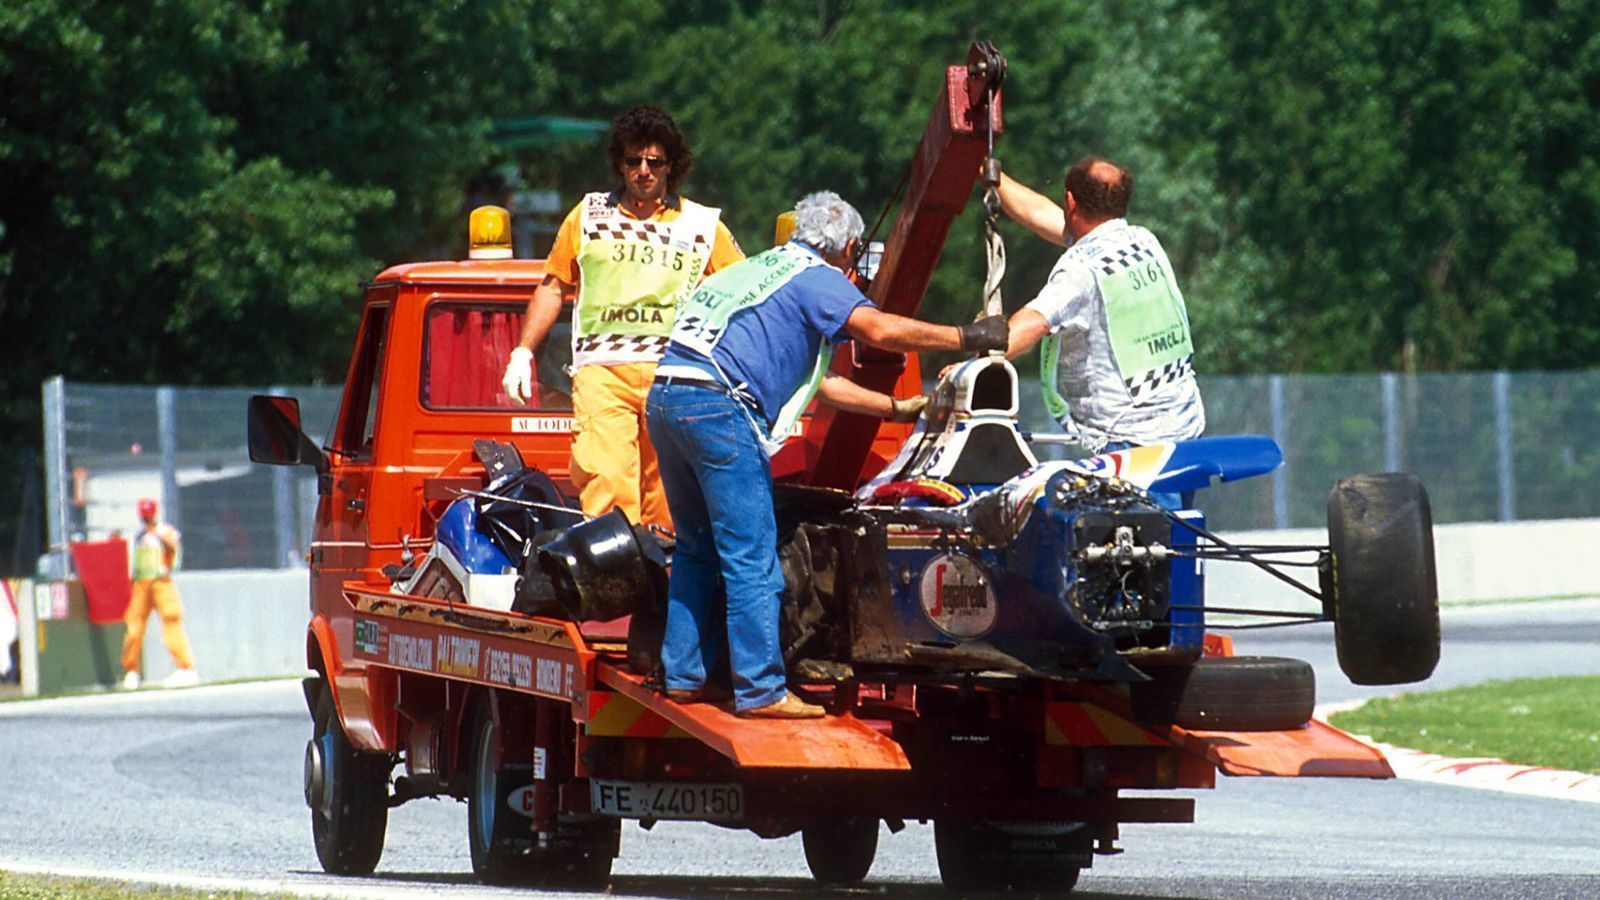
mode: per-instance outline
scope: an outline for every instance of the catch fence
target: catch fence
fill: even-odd
[[[1201,380],[1211,434],[1257,433],[1273,436],[1284,450],[1286,465],[1274,474],[1203,492],[1198,502],[1218,530],[1322,527],[1328,490],[1340,476],[1365,471],[1411,470],[1427,484],[1436,523],[1595,517],[1600,514],[1600,371],[1434,374],[1207,376]],[[154,497],[185,534],[183,567],[190,569],[303,567],[315,504],[315,480],[309,468],[254,466],[245,456],[245,398],[263,389],[146,387],[82,384],[53,379],[44,386],[48,539],[56,565],[66,541],[133,533],[137,498]],[[316,386],[271,389],[299,397],[305,426],[319,442],[334,418],[339,388]],[[1021,415],[1025,430],[1054,431],[1031,378],[1024,374]],[[1039,456],[1059,456],[1062,448],[1047,448]]]

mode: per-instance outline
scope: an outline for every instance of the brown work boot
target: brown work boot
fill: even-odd
[[[809,703],[787,690],[783,697],[769,705],[738,711],[738,715],[745,718],[801,719],[819,718],[825,715],[823,707]]]
[[[698,688],[688,689],[668,689],[664,691],[664,696],[677,703],[715,703],[730,699],[731,695],[724,687],[713,685],[704,685]]]

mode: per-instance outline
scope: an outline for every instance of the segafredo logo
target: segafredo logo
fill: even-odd
[[[920,599],[925,614],[935,627],[949,635],[961,638],[974,638],[986,633],[994,624],[996,616],[995,598],[987,576],[981,567],[967,557],[954,554],[941,554],[930,561],[923,569],[920,580]]]

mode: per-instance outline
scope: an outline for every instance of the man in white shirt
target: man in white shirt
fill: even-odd
[[[1194,374],[1193,348],[1185,305],[1164,250],[1150,231],[1125,221],[1134,179],[1125,169],[1103,158],[1087,157],[1066,171],[1061,205],[1003,174],[998,189],[1006,215],[1053,243],[1068,246],[1037,296],[1010,318],[1009,359],[1045,341],[1040,375],[1050,413],[1090,452],[1106,452],[1131,446],[1191,439],[1205,431],[1205,413]]]

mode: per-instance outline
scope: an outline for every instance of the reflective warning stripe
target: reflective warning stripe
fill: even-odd
[[[1163,746],[1169,743],[1152,732],[1136,724],[1093,704],[1074,702],[1050,702],[1045,705],[1044,737],[1046,745],[1123,746]]]
[[[622,694],[602,691],[590,691],[587,696],[587,721],[584,732],[590,736],[617,737],[685,738],[690,737],[686,732]]]

